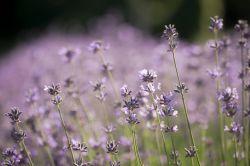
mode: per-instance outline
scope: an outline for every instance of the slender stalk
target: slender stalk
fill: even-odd
[[[172,146],[174,153],[174,161],[176,166],[178,165],[175,153],[176,153],[175,145],[174,142],[173,138],[172,133],[170,133],[170,137]],[[166,118],[168,126],[170,126],[169,119],[168,117]]]
[[[184,109],[185,117],[187,122],[189,134],[191,139],[192,145],[192,146],[196,147],[195,144],[195,143],[192,132],[190,123],[189,119],[188,112],[186,105],[184,96],[183,91],[180,91],[182,102]],[[175,48],[172,52],[172,56],[174,64],[175,69],[178,82],[178,85],[181,86],[181,83],[178,70],[175,57]],[[196,155],[196,159],[199,166],[200,166],[200,161],[197,153]]]
[[[131,128],[133,143],[134,151],[137,162],[139,166],[144,166],[144,165],[140,157],[138,146],[136,139],[136,137],[135,126],[133,126],[135,125],[131,126]]]
[[[63,117],[61,111],[59,104],[55,105],[57,106],[57,109],[60,116],[61,126],[62,124],[65,133],[66,139],[67,137],[67,142],[70,150],[71,156],[71,160],[72,158],[73,163],[75,163],[75,158],[73,152],[71,143],[67,130]]]
[[[159,132],[160,132],[163,143],[164,151],[166,155],[167,159],[168,159],[168,154],[166,146],[166,142],[163,132],[160,131],[160,125],[161,123],[159,115],[157,111],[159,110],[157,109],[156,112],[157,117],[158,127],[157,127]],[[155,100],[153,93],[150,93],[151,99],[153,103],[155,109],[156,108],[157,108],[157,107],[154,102]],[[170,160],[168,160],[168,162],[169,164]]]
[[[110,70],[107,70],[107,73],[111,83],[112,88],[114,92],[116,99],[119,100],[120,98],[118,91],[116,87],[115,82],[113,78],[113,76]],[[100,50],[100,53],[98,54],[100,58],[101,62],[103,65],[107,63],[106,62],[103,54],[103,50]]]
[[[28,149],[25,144],[24,139],[22,139],[21,142],[20,146],[21,145],[20,147],[23,148],[24,151],[27,156],[29,161],[29,165],[32,166],[34,166],[34,164],[30,155],[30,153]],[[16,123],[16,127],[20,132],[20,128],[18,123]]]
[[[221,144],[221,153],[222,161],[224,164],[225,160],[225,143],[224,126],[224,121],[223,114],[221,109],[221,105],[219,100],[217,100],[217,107],[219,115],[220,132]],[[219,51],[217,46],[216,46],[215,51],[215,60],[216,68],[218,71],[219,67],[219,55],[218,51]],[[217,95],[219,93],[220,85],[220,78],[217,78],[216,81],[216,91]],[[218,44],[218,31],[214,31],[214,38],[216,45]]]
[[[238,166],[237,151],[238,149],[237,143],[237,139],[236,136],[232,139],[234,139],[235,149],[235,157],[234,155],[235,161],[235,166]]]

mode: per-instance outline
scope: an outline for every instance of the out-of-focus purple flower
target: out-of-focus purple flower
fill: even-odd
[[[57,85],[53,84],[49,86],[47,85],[44,86],[44,91],[45,91],[50,95],[55,96],[59,94],[60,92],[60,86],[58,83]]]
[[[177,132],[178,130],[178,126],[176,125],[170,126],[164,125],[166,124],[161,124],[160,128],[161,126],[161,131],[167,133],[173,132]]]
[[[170,24],[168,25],[169,26],[165,25],[165,30],[163,31],[163,35],[162,36],[168,40],[176,40],[174,39],[178,38],[178,32],[176,30],[175,26]]]
[[[215,79],[222,76],[222,73],[216,68],[212,69],[214,70],[208,69],[207,70],[208,75],[209,74],[212,79]]]
[[[157,75],[155,71],[151,69],[150,70],[144,69],[140,71],[139,70],[139,75],[140,79],[144,82],[150,83],[154,82],[154,81],[157,77]]]
[[[11,119],[11,123],[14,124],[21,122],[20,119],[20,115],[23,113],[20,111],[19,110],[17,107],[13,107],[12,109],[11,107],[11,112],[9,113],[4,114],[9,117]]]
[[[137,120],[137,115],[134,113],[129,113],[127,116],[126,120],[129,124],[133,125],[138,124],[140,123],[138,119]]]
[[[62,100],[62,97],[59,95],[57,95],[51,100],[54,105],[58,105],[61,104]]]
[[[89,83],[92,85],[93,89],[93,91],[102,91],[105,87],[104,82],[105,84],[106,80],[107,79],[103,78],[102,79],[95,82],[90,81]]]
[[[238,100],[239,97],[237,92],[236,88],[232,88],[228,87],[227,88],[223,90],[220,94],[219,98],[218,99],[223,101],[228,102],[226,101]]]
[[[104,45],[103,42],[104,41],[98,40],[91,42],[88,48],[88,50],[94,53],[95,54],[100,51],[103,50],[104,51],[109,49],[110,47],[109,43],[108,45]]]
[[[86,145],[85,144],[73,139],[72,139],[71,143],[72,141],[72,150],[82,152],[88,152],[88,149]]]
[[[128,86],[127,85],[123,85],[120,89],[121,96],[125,97],[126,99],[126,97],[131,95],[132,91],[128,89]]]
[[[186,153],[186,157],[195,157],[197,153],[197,151],[196,147],[192,146],[188,147],[190,148],[185,148]]]
[[[62,48],[58,51],[58,54],[61,56],[63,56],[63,60],[67,63],[70,63],[74,57],[75,57],[81,54],[81,50],[78,48],[68,48],[64,47]]]
[[[31,105],[33,104],[39,99],[38,90],[37,88],[32,88],[34,89],[29,89],[25,94],[26,99],[25,102]]]
[[[238,20],[238,23],[234,26],[236,27],[234,27],[236,31],[241,32],[245,31],[248,27],[248,21],[246,20]]]
[[[222,29],[223,29],[223,19],[218,16],[213,16],[215,17],[210,17],[210,23],[209,30],[213,32],[218,31]]]
[[[111,140],[113,141],[107,141],[106,146],[107,153],[115,154],[118,153],[118,145],[115,141]]]
[[[124,100],[124,103],[123,108],[125,108],[130,111],[132,111],[138,108],[139,108],[139,102],[137,98],[135,97],[131,97],[128,101]]]
[[[237,138],[237,141],[239,141],[240,137],[243,132],[243,127],[240,123],[234,122],[233,122],[229,125],[231,126],[226,126],[224,127],[224,131],[226,131],[230,133],[235,134]]]

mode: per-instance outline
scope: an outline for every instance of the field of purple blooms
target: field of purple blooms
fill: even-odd
[[[213,37],[203,44],[193,44],[179,40],[178,28],[170,24],[163,27],[163,35],[158,39],[154,39],[127,25],[118,21],[104,21],[94,27],[92,33],[71,35],[52,31],[43,37],[26,43],[22,43],[10,53],[8,57],[0,62],[0,131],[0,149],[2,153],[0,159],[1,166],[181,166],[250,166],[249,144],[250,98],[250,51],[248,43],[250,36],[250,28],[246,20],[239,20],[231,32],[223,32],[223,19],[216,16],[210,18],[210,25],[208,29]]]

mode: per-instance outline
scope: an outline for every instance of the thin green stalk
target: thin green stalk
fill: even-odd
[[[156,128],[155,133],[156,141],[158,153],[159,153],[159,156],[161,156],[161,151],[159,139],[157,130]],[[162,162],[160,159],[160,163],[162,166]]]
[[[138,146],[136,139],[136,137],[135,126],[133,126],[135,125],[131,126],[131,128],[133,143],[134,151],[137,162],[139,166],[144,166],[144,165],[140,157]]]
[[[217,107],[219,115],[220,132],[221,144],[221,153],[222,161],[224,164],[225,160],[225,143],[224,126],[224,121],[223,114],[221,109],[221,105],[219,100],[217,100]],[[216,68],[218,71],[219,67],[219,55],[217,46],[216,45],[215,52],[215,60]],[[219,93],[220,85],[220,78],[217,78],[216,81],[216,91],[217,95]],[[214,39],[216,43],[217,45],[218,43],[218,32],[216,31],[214,31]]]
[[[174,153],[174,161],[176,166],[178,165],[175,153],[176,153],[175,145],[174,142],[173,138],[172,133],[170,133],[170,137],[172,146]],[[166,118],[167,122],[167,125],[170,126],[170,123],[168,117]]]
[[[71,143],[67,130],[63,117],[61,111],[59,104],[57,104],[57,109],[60,116],[61,123],[63,127],[65,134],[65,135],[67,139],[68,145],[70,150],[71,156],[71,160],[72,158],[73,163],[75,163],[75,158],[73,152]]]
[[[116,87],[115,82],[113,78],[113,76],[110,70],[107,70],[107,73],[111,83],[112,88],[114,92],[116,99],[119,100],[120,98],[118,91]],[[103,54],[103,50],[100,50],[100,53],[98,55],[100,56],[101,62],[103,65],[107,63],[106,62]]]
[[[168,165],[170,161],[169,162],[168,155],[166,146],[166,142],[163,132],[160,131],[160,125],[161,123],[159,115],[157,111],[159,110],[157,109],[156,112],[157,117],[158,127],[157,127],[159,132],[160,132],[163,142],[164,146],[163,144],[164,150],[168,161]],[[157,108],[157,107],[154,102],[155,100],[153,93],[150,93],[151,99],[153,103],[155,109],[156,108]]]
[[[188,115],[188,113],[186,105],[184,96],[183,91],[180,91],[182,102],[184,109],[185,117],[187,122],[190,138],[191,138],[192,146],[196,147],[195,144],[195,143],[192,132],[190,123]],[[172,56],[175,68],[177,78],[178,82],[178,85],[181,86],[181,83],[179,75],[177,66],[175,56],[175,50],[172,51]],[[200,161],[197,153],[196,155],[196,159],[199,166],[200,166]]]
[[[234,139],[235,149],[235,157],[234,155],[235,159],[235,166],[239,166],[238,165],[237,152],[238,148],[237,144],[237,140],[236,136],[232,139]]]
[[[24,151],[27,156],[29,161],[29,165],[32,166],[34,166],[32,159],[30,155],[30,153],[28,149],[25,144],[24,139],[22,139],[21,144],[21,149],[22,147]],[[20,128],[18,123],[16,123],[16,127],[20,132]]]

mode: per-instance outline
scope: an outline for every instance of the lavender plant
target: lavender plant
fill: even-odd
[[[250,31],[246,20],[239,20],[235,27],[236,32],[228,30],[225,38],[223,30],[224,23],[222,18],[216,16],[210,18],[209,30],[213,33],[213,39],[208,48],[206,43],[194,44],[181,41],[174,25],[165,26],[163,37],[165,41],[159,44],[158,40],[154,39],[127,25],[109,22],[103,27],[104,21],[93,30],[93,34],[76,35],[73,37],[56,34],[31,43],[27,46],[23,45],[12,52],[13,56],[0,65],[0,78],[4,78],[0,83],[0,111],[8,109],[10,105],[19,105],[23,112],[16,108],[5,114],[11,120],[12,130],[9,130],[9,123],[5,123],[6,118],[0,118],[1,123],[0,148],[2,152],[0,159],[1,166],[22,166],[26,165],[47,166],[71,166],[157,166],[222,165],[249,166],[249,162],[250,90],[249,78],[250,60],[250,53],[248,43]],[[54,84],[43,87],[47,82],[57,82],[61,84]],[[98,36],[103,40],[94,40]],[[48,95],[41,95],[45,90]]]

